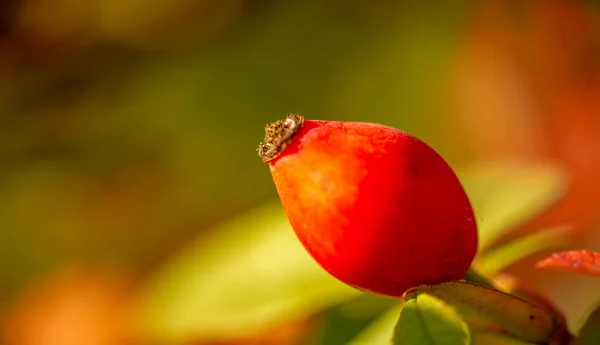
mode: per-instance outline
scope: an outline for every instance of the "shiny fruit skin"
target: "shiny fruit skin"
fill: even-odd
[[[424,284],[432,284],[461,279],[468,269],[477,251],[478,238],[474,214],[468,198],[455,173],[442,157],[426,144],[408,133],[386,126],[368,123],[306,120],[302,126],[280,155],[268,162],[276,188],[286,214],[297,236],[310,255],[328,272],[339,280],[358,289],[389,296],[401,296],[407,289]]]

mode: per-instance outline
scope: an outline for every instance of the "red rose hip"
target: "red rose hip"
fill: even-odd
[[[268,163],[279,196],[286,214],[299,240],[314,259],[330,274],[346,284],[382,295],[401,296],[407,289],[424,284],[432,284],[461,279],[468,269],[477,251],[478,238],[474,214],[468,198],[456,174],[440,155],[425,143],[409,134],[394,128],[371,123],[305,120],[300,115],[290,115],[285,119],[266,126],[266,135],[258,150],[260,157]]]

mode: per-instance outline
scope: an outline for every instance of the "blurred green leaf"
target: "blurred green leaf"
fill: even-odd
[[[553,250],[567,246],[572,236],[572,227],[568,226],[560,226],[530,233],[518,239],[499,247],[495,247],[484,253],[476,259],[476,265],[480,272],[488,276],[494,276],[505,268],[532,254],[548,250]]]
[[[588,317],[586,321],[583,325],[579,331],[578,337],[574,340],[573,345],[593,345],[600,344],[600,306],[597,306]]]
[[[479,252],[484,251],[495,244],[495,242],[505,235],[516,226],[530,219],[544,211],[559,199],[565,191],[565,176],[559,168],[548,165],[523,165],[503,163],[478,163],[459,171],[459,175],[472,203],[477,216],[479,232]]]
[[[463,278],[465,281],[476,284],[486,287],[491,288],[495,288],[494,282],[487,276],[482,273],[477,267],[471,266]]]
[[[199,239],[177,257],[170,262],[148,281],[141,298],[137,316],[143,329],[150,339],[227,338],[234,334],[238,336],[267,329],[281,323],[312,314],[317,311],[357,296],[360,292],[341,283],[330,276],[313,261],[296,238],[278,202],[264,206],[228,222],[213,230],[211,236]]]
[[[318,328],[306,343],[312,345],[342,345],[346,344],[372,325],[374,321],[380,318],[380,316],[394,306],[398,304],[398,299],[381,296],[369,293],[365,293],[352,300],[330,308],[322,312],[319,316],[320,321]],[[394,324],[396,318],[392,318],[386,335],[391,336],[392,331]]]
[[[392,343],[393,339],[394,328],[398,320],[398,318],[402,310],[402,305],[398,305],[390,309],[374,321],[346,345],[388,345]]]
[[[400,314],[394,333],[394,344],[403,345],[449,345],[470,344],[470,334],[466,323],[462,321],[455,310],[436,297],[425,294],[417,293],[407,300]]]

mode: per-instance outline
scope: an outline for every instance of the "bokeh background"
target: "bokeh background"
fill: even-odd
[[[596,1],[494,1],[234,0],[2,0],[0,4],[0,343],[9,345],[236,344],[312,344],[319,326],[309,318],[272,326],[274,330],[251,336],[229,332],[227,341],[197,334],[149,341],[133,324],[133,302],[159,269],[194,243],[209,242],[221,224],[277,197],[267,168],[254,151],[263,134],[263,126],[293,111],[314,119],[369,121],[399,127],[425,140],[457,168],[480,161],[549,162],[563,168],[570,180],[564,197],[546,211],[518,227],[516,233],[567,223],[575,228],[572,248],[600,249],[600,61],[600,3]],[[535,271],[532,258],[507,269],[554,299],[570,318],[579,319],[590,302],[598,297],[599,283],[564,272]],[[178,307],[185,314],[185,302]]]

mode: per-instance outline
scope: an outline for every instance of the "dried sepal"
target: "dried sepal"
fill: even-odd
[[[259,156],[262,158],[263,162],[268,162],[274,159],[281,154],[293,139],[304,124],[304,117],[296,114],[290,114],[283,120],[279,120],[270,124],[265,127],[265,136],[263,142],[260,143],[257,151]]]

